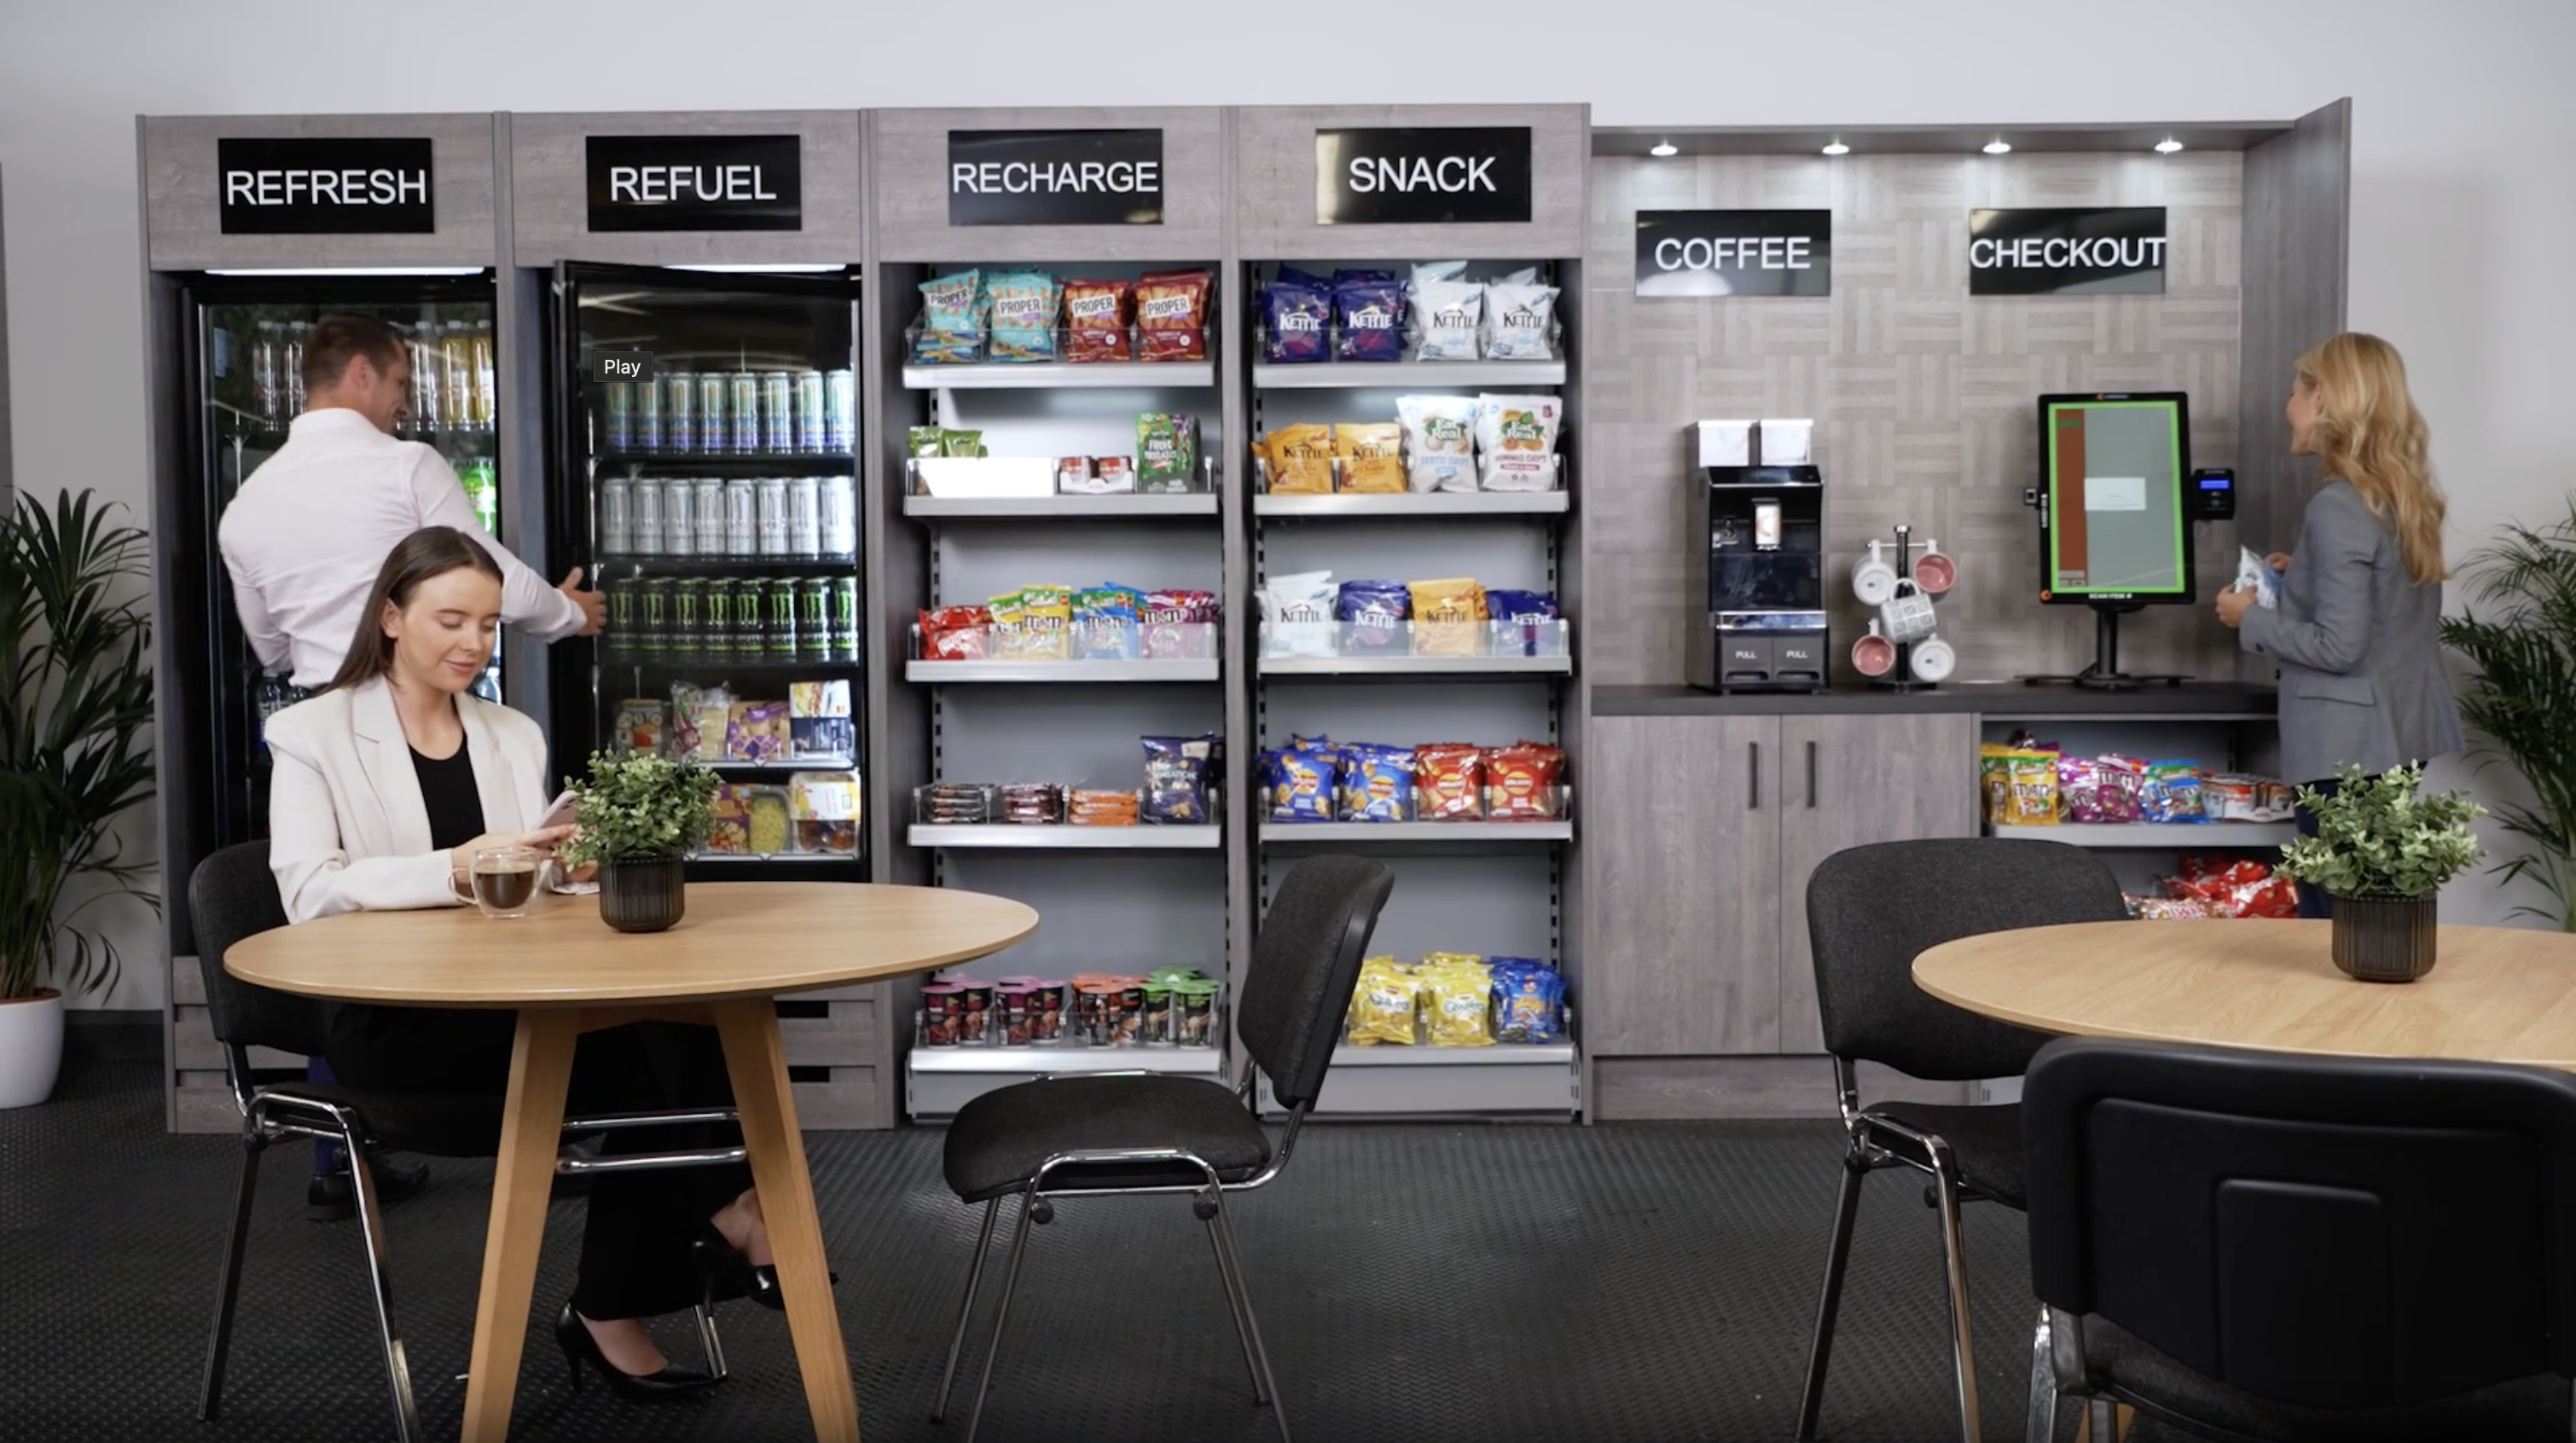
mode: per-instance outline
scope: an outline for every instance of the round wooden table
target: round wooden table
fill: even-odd
[[[2329,921],[2213,921],[2087,923],[2017,930],[1959,939],[1927,949],[1912,964],[1919,988],[1960,1008],[2045,1032],[2337,1055],[2480,1060],[2576,1070],[2576,934],[2464,925],[2439,928],[2437,965],[2427,976],[2408,984],[2364,983],[2345,976],[2331,962]]]
[[[1006,899],[948,889],[826,883],[737,883],[689,886],[685,920],[664,934],[619,934],[598,921],[596,898],[545,898],[528,918],[492,921],[473,908],[343,914],[246,938],[228,950],[226,970],[250,983],[336,1000],[517,1009],[518,1017],[469,1368],[462,1434],[467,1443],[500,1443],[507,1435],[575,1046],[581,1033],[650,1018],[713,1024],[721,1038],[749,1161],[770,1235],[817,1443],[857,1443],[857,1410],[772,999],[777,995],[903,975],[991,954],[1030,936],[1039,920],[1032,908]]]

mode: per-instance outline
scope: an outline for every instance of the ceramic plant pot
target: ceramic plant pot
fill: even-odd
[[[21,1108],[47,1101],[58,1077],[64,1038],[64,1005],[61,993],[48,989],[23,998],[0,999],[0,1109]]]
[[[2420,895],[2372,894],[2332,897],[2332,957],[2339,969],[2357,980],[2376,982],[2412,982],[2431,971],[2436,961],[2437,893],[2429,892]]]
[[[601,919],[611,928],[625,932],[657,932],[667,930],[681,920],[685,912],[685,861],[680,858],[603,860],[598,871]]]

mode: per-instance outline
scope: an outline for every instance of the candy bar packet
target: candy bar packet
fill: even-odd
[[[1400,422],[1344,423],[1334,427],[1334,448],[1341,461],[1340,491],[1359,493],[1403,493],[1408,489],[1402,456],[1403,428]]]
[[[1195,361],[1207,359],[1205,328],[1211,277],[1206,271],[1155,272],[1142,277],[1134,288],[1141,361]]]
[[[1426,361],[1478,360],[1485,287],[1460,279],[1466,269],[1465,261],[1445,261],[1414,266],[1413,279],[1407,289],[1408,330],[1418,359]]]
[[[1071,659],[1072,588],[1059,585],[1031,585],[1023,588],[1020,596],[1026,629],[1022,652],[1023,659],[1052,661]]]
[[[1472,491],[1477,489],[1474,434],[1477,403],[1468,397],[1440,395],[1410,395],[1397,398],[1399,422],[1403,429],[1410,489],[1415,492]]]
[[[1074,659],[1127,660],[1141,655],[1141,593],[1123,587],[1107,586],[1078,590],[1073,597],[1073,630],[1070,651]]]
[[[1068,362],[1125,362],[1133,358],[1128,319],[1133,283],[1125,280],[1067,280],[1063,289],[1063,309],[1068,329]]]
[[[941,606],[918,612],[922,660],[946,661],[986,659],[988,634],[992,621],[992,613],[984,605]]]

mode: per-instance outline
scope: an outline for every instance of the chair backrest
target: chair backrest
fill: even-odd
[[[241,939],[289,925],[269,862],[269,843],[263,841],[231,845],[204,859],[190,876],[188,900],[215,1037],[232,1049],[264,1046],[307,1055],[322,1055],[327,1039],[327,1004],[321,1000],[248,983],[229,975],[223,964],[228,949]]]
[[[1346,855],[1325,855],[1301,859],[1288,870],[1261,922],[1236,1014],[1236,1032],[1269,1080],[1280,1104],[1291,1107],[1311,1102],[1320,1090],[1374,926],[1392,890],[1393,873],[1380,862]]]
[[[2546,1372],[2576,1377],[2576,1079],[2560,1073],[2475,1063],[2322,1057],[2069,1039],[2047,1045],[2027,1073],[2023,1100],[2033,1284],[2040,1299],[2061,1310],[2098,1315],[2209,1377],[2286,1405],[2350,1408],[2415,1404]]]
[[[1941,943],[1976,935],[2045,925],[2125,919],[2127,913],[2120,886],[2106,865],[2085,849],[2061,843],[2012,839],[1924,839],[1861,846],[1834,853],[1812,873],[1805,898],[1820,1015],[1828,1051],[1839,1057],[1880,1062],[1917,1078],[1950,1081],[2017,1076],[2046,1039],[2037,1033],[1970,1013],[1933,998],[1913,985],[1910,965],[1921,952]]]

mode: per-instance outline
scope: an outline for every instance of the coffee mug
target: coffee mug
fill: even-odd
[[[1883,605],[1894,593],[1898,577],[1893,567],[1883,558],[1881,542],[1873,541],[1869,544],[1869,557],[1857,565],[1852,575],[1852,585],[1855,596],[1864,606],[1877,607]]]
[[[1907,643],[1919,641],[1933,634],[1936,624],[1932,601],[1910,580],[1900,580],[1893,595],[1878,608],[1882,633],[1892,642]]]
[[[1851,654],[1854,668],[1865,677],[1877,678],[1884,675],[1893,667],[1896,657],[1896,646],[1880,633],[1878,621],[1871,621],[1867,633],[1854,641]]]
[[[1928,684],[1936,684],[1946,679],[1953,673],[1956,663],[1955,653],[1947,643],[1935,636],[1916,644],[1910,652],[1910,668],[1915,680]]]
[[[477,849],[473,854],[469,875],[472,895],[478,908],[489,918],[504,919],[526,917],[535,897],[546,859],[532,848],[507,846]]]
[[[1937,597],[1947,593],[1955,585],[1956,571],[1954,560],[1937,549],[1937,542],[1927,539],[1922,552],[1913,559],[1912,578],[1924,593]]]

